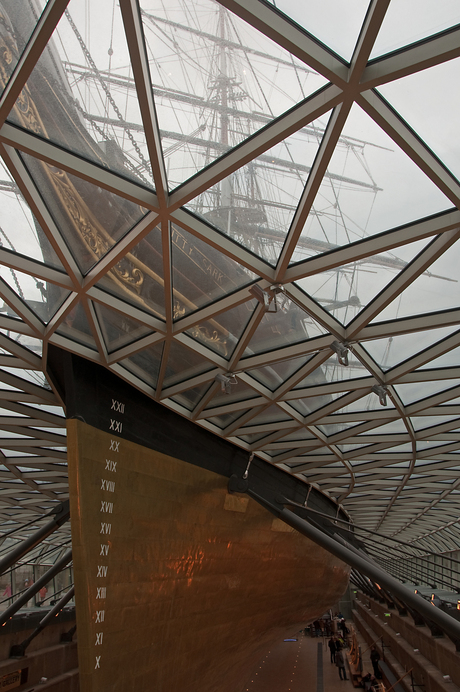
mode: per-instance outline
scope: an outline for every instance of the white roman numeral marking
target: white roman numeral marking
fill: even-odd
[[[111,532],[111,523],[109,523],[101,522],[101,527],[100,534],[104,534],[109,535]]]
[[[99,632],[101,633],[96,633],[96,641],[95,645],[98,646],[98,645],[102,645],[103,637],[103,632]]]
[[[103,512],[108,513],[112,513],[113,509],[113,503],[104,501],[101,501],[101,507],[100,511]]]
[[[96,656],[95,670],[96,669],[100,668],[100,662],[101,656],[99,655],[100,656]]]
[[[113,410],[115,411],[123,414],[124,412],[125,404],[113,399],[112,398],[112,403],[111,410]]]
[[[97,577],[106,577],[107,575],[108,566],[104,566],[100,565],[97,568]]]
[[[102,544],[101,543],[100,548],[101,546],[100,555],[107,556],[109,552],[109,544]]]
[[[111,461],[113,460],[106,459],[106,463],[105,470],[107,470],[116,473],[116,470],[117,462]]]
[[[119,452],[119,446],[120,442],[119,441],[111,440],[110,443],[109,451],[112,451]]]
[[[106,587],[97,587],[97,592],[96,599],[105,599],[106,597]]]
[[[101,479],[101,490],[105,490],[109,492],[114,492],[115,488],[115,481],[111,481],[103,479]]]
[[[109,430],[114,430],[112,431],[117,432],[121,433],[122,431],[122,422],[118,421],[114,419],[110,419],[110,425]]]
[[[99,610],[101,611],[96,611],[96,623],[100,623],[104,622],[105,616],[105,610]]]

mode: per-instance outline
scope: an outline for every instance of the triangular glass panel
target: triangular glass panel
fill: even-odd
[[[230,385],[230,391],[227,393],[226,391],[222,392],[220,387],[217,391],[213,398],[207,405],[205,411],[220,406],[226,406],[232,403],[240,402],[257,398],[260,396],[254,389],[244,383],[236,375],[236,383]]]
[[[392,0],[387,10],[379,33],[371,53],[371,59],[402,48],[402,47],[427,38],[460,22],[460,9],[458,3],[453,0],[441,0],[435,3],[428,3],[421,12],[419,0]]]
[[[448,327],[400,335],[383,339],[378,339],[363,343],[364,347],[384,372],[392,368],[418,353],[440,341],[458,329],[458,325],[454,327]]]
[[[296,283],[339,321],[345,325],[349,324],[371,301],[381,291],[413,260],[426,245],[429,241],[424,240],[414,242],[396,249],[395,251],[380,254],[342,266],[336,267],[324,273],[319,273],[300,280]]]
[[[188,203],[186,207],[241,245],[272,265],[276,264],[313,163],[327,123],[329,114],[315,121],[262,154]]]
[[[154,388],[157,386],[158,376],[164,347],[164,343],[162,342],[145,349],[121,361],[120,364],[130,372],[144,382]]]
[[[444,404],[445,406],[456,405],[460,404],[460,397],[456,397],[458,398],[452,399],[439,406],[440,410],[441,409]]]
[[[453,205],[405,153],[396,144],[356,103],[351,110],[301,235],[293,261],[297,261],[345,245],[449,208]]]
[[[170,187],[175,187],[290,108],[326,84],[326,80],[280,46],[213,0],[201,0],[199,6],[182,1],[174,5],[157,3],[153,12],[151,2],[142,0],[140,4],[149,59],[151,77]]]
[[[458,380],[451,379],[453,380],[436,380],[434,381],[395,385],[395,389],[405,405],[424,399],[438,393],[448,390],[458,384]]]
[[[35,260],[53,268],[64,271],[62,265],[43,230],[27,204],[17,184],[4,164],[0,162],[0,175],[2,179],[0,194],[0,244],[2,248]],[[8,233],[8,229],[14,229],[14,234]]]
[[[0,329],[1,333],[6,335],[9,338],[27,348],[31,351],[37,355],[41,356],[43,351],[43,344],[42,340],[37,339],[33,337],[26,335],[17,333],[12,330],[6,329]],[[6,385],[2,383],[1,388],[10,388]]]
[[[259,414],[251,420],[251,426],[264,425],[268,424],[281,422],[293,420],[289,416],[276,405],[272,405]],[[293,425],[298,425],[298,423],[293,421]]]
[[[321,425],[317,425],[318,429],[324,433],[327,437],[331,437],[346,430],[350,430],[358,425],[362,423],[362,421],[353,421],[353,424],[338,423],[334,423]]]
[[[445,353],[441,356],[427,363],[420,367],[420,370],[426,369],[430,369],[450,367],[455,367],[460,366],[460,346]]]
[[[394,405],[389,397],[387,397],[387,403],[386,407],[382,407],[379,403],[379,399],[378,395],[374,393],[371,393],[363,397],[354,401],[343,407],[336,410],[333,414],[345,414],[357,412],[377,410],[384,411],[394,409]]]
[[[245,414],[246,410],[240,411],[230,413],[226,413],[219,416],[210,417],[207,421],[217,426],[218,428],[223,429],[237,420]]]
[[[429,432],[429,428],[438,426],[448,422],[457,420],[458,417],[452,416],[411,416],[411,421],[414,428],[417,431]]]
[[[313,35],[336,53],[349,62],[352,56],[368,6],[368,0],[357,0],[351,4],[341,2],[337,0],[324,0],[313,7],[305,3],[294,0],[268,0],[271,4]],[[336,31],[333,27],[341,27],[341,31]]]
[[[238,435],[238,439],[251,445],[263,439],[266,435],[266,433],[262,434],[258,433],[260,434]],[[244,426],[242,429],[244,430]]]
[[[174,224],[171,228],[174,303],[174,318],[178,319],[221,298],[226,296],[251,283],[257,279],[257,275],[182,228]],[[242,306],[243,313],[249,314],[248,309]]]
[[[170,348],[165,375],[163,383],[163,389],[205,373],[216,367],[199,354],[176,341],[172,341]]]
[[[150,328],[136,321],[124,314],[114,311],[102,304],[94,302],[93,304],[101,329],[106,347],[109,353],[112,353],[123,347],[133,343],[153,332]]]
[[[332,383],[343,382],[370,376],[368,371],[349,351],[348,356],[348,366],[339,365],[336,354],[333,356],[312,372],[297,385],[293,389],[299,389],[307,387],[313,387]]]
[[[15,320],[23,320],[19,316],[15,310],[2,300],[0,302],[0,316],[5,317]],[[10,326],[14,329],[14,323]],[[4,325],[5,321],[2,320]]]
[[[291,359],[273,363],[264,367],[248,370],[244,371],[258,382],[272,391],[277,389],[296,372],[307,363],[314,355],[307,357],[303,357]]]
[[[164,273],[162,257],[162,245],[160,228],[156,227],[129,252],[106,274],[100,280],[96,285],[108,293],[141,310],[163,320],[165,316]]]
[[[2,74],[0,80],[0,93],[2,92],[15,68],[23,51],[29,40],[39,19],[40,14],[47,3],[47,0],[39,0],[35,3],[35,7],[28,3],[24,3],[10,2],[2,5],[1,14],[2,33],[1,40],[2,64]]]
[[[289,400],[289,404],[299,413],[303,416],[306,417],[313,412],[318,410],[329,404],[343,395],[342,391],[341,393],[334,393],[318,396],[308,397],[301,399],[293,399]]]
[[[191,337],[225,358],[229,360],[239,342],[238,341],[252,315],[251,308],[253,309],[253,301],[250,301],[218,315],[214,318],[195,325],[185,333],[191,336]]]
[[[346,454],[349,454],[355,450],[364,448],[365,447],[370,445],[368,444],[344,444],[346,445],[339,444],[337,446],[340,451]]]
[[[408,432],[406,427],[403,421],[398,419],[385,424],[368,431],[364,434],[369,435],[394,434],[405,433]]]
[[[458,287],[451,284],[458,284],[458,267],[460,263],[460,241],[458,241],[450,248],[421,275],[411,282],[409,286],[372,321],[374,322],[407,317],[414,315],[456,308],[460,307],[460,292]]]
[[[446,444],[444,441],[438,442],[431,441],[427,440],[428,441],[417,441],[416,445],[417,449],[417,452],[429,450],[432,451],[433,455],[436,455],[436,448],[444,446]],[[438,479],[438,482],[447,482],[440,479]],[[448,481],[451,482],[453,481]]]
[[[0,265],[0,275],[9,286],[44,324],[47,324],[69,294],[69,291],[49,282],[45,282],[15,269],[10,268]],[[5,313],[9,315],[9,307]]]
[[[382,94],[452,172],[460,180],[459,150],[456,144],[458,133],[456,113],[457,109],[457,102],[454,89],[445,88],[447,84],[456,84],[460,67],[460,57],[414,74],[399,80],[394,81],[380,88]],[[442,121],[442,128],[438,125]]]
[[[58,169],[27,154],[21,154],[27,167],[55,222],[81,270],[85,275],[148,211],[132,202],[69,173]]]
[[[49,140],[99,165],[150,186],[153,180],[126,39],[119,7],[104,0],[94,3],[84,3],[79,0],[71,0],[54,33],[50,44],[42,53],[8,119],[44,139]],[[101,21],[105,9],[108,21]]]
[[[55,333],[66,337],[75,342],[83,345],[97,351],[97,347],[84,309],[80,303],[78,303],[68,312]]]
[[[328,333],[303,310],[285,296],[281,294],[281,299],[277,295],[278,309],[275,313],[269,312],[265,313],[244,353],[244,358],[260,353],[278,349],[305,341],[313,341],[315,337]]]
[[[301,429],[294,432],[289,433],[288,435],[284,436],[278,440],[282,443],[295,442],[300,442],[310,440],[315,440],[319,442],[317,438],[313,434],[308,431],[304,429]]]
[[[195,407],[208,390],[212,383],[212,381],[198,386],[180,393],[172,397],[171,396],[171,400],[179,404],[184,407],[189,411],[193,411]]]

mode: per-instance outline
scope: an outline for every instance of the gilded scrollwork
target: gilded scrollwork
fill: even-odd
[[[212,348],[219,351],[224,357],[228,357],[228,344],[226,338],[216,330],[211,330],[207,327],[202,325],[198,325],[191,328],[190,331],[191,336],[195,338],[199,341]]]

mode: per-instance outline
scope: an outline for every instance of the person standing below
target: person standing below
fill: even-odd
[[[371,650],[370,657],[374,672],[375,678],[379,679],[382,677],[380,672],[379,665],[380,656],[375,646],[372,646]]]
[[[345,658],[342,649],[338,649],[335,654],[335,663],[338,668],[339,672],[339,676],[341,680],[347,680],[345,665]]]
[[[331,663],[335,663],[336,647],[336,641],[334,637],[331,637],[328,642],[328,646],[330,650]]]

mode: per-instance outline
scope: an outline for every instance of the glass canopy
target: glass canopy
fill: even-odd
[[[437,533],[445,545],[456,549],[460,533],[451,516],[459,517],[460,419],[460,297],[458,271],[460,200],[456,81],[460,68],[459,8],[445,1],[439,18],[428,2],[401,1],[358,3],[342,22],[329,22],[339,3],[317,3],[317,12],[302,13],[299,3],[232,0],[179,0],[170,8],[159,0],[72,0],[68,3],[2,0],[0,62],[0,267],[1,519],[22,535],[67,494],[65,418],[57,396],[43,374],[48,343],[98,362],[176,412],[302,480],[338,500],[356,524],[412,542]],[[64,544],[69,528],[59,530]]]

